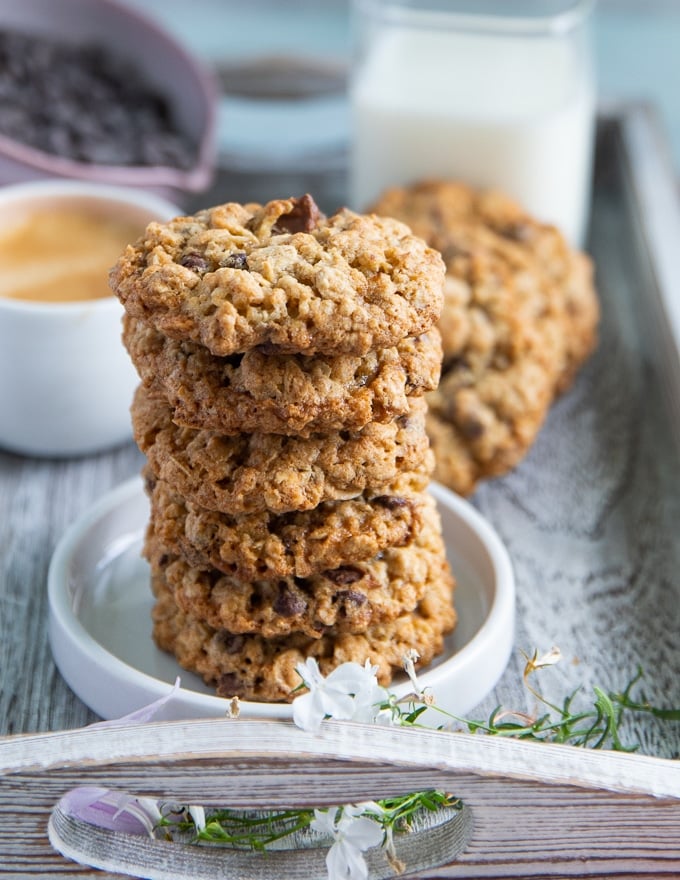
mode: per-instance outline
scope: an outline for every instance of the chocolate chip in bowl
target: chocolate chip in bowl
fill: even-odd
[[[151,20],[115,0],[100,0],[95,4],[81,0],[33,0],[21,4],[0,0],[0,184],[50,177],[63,177],[146,188],[176,198],[178,193],[204,191],[211,181],[215,162],[215,123],[216,91],[211,78],[192,55]]]

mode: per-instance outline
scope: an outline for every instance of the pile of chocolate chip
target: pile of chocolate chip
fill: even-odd
[[[99,46],[70,44],[44,36],[5,30],[0,32],[0,134],[45,152],[84,163],[129,166],[168,166],[187,169],[195,163],[196,145],[175,125],[167,100],[149,85],[136,67]]]

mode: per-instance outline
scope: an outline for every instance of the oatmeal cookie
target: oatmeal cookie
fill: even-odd
[[[540,222],[528,215],[517,203],[498,191],[476,190],[461,183],[441,181],[425,181],[408,188],[394,188],[384,193],[374,208],[375,212],[401,219],[418,235],[443,254],[448,276],[466,281],[475,258],[483,256],[491,268],[503,268],[520,290],[525,286],[533,287],[531,294],[536,302],[534,322],[542,318],[542,309],[537,301],[542,298],[545,309],[557,314],[562,322],[563,350],[555,356],[557,390],[563,390],[596,345],[599,305],[593,282],[593,266],[588,256],[571,248],[557,228]],[[446,304],[440,325],[443,331],[445,358],[455,356],[462,348],[456,317]]]
[[[447,565],[443,564],[436,580],[414,610],[386,623],[376,624],[362,633],[344,633],[329,631],[319,639],[298,633],[282,638],[267,639],[258,634],[236,634],[197,620],[180,609],[170,588],[160,572],[154,579],[156,600],[153,610],[153,637],[160,649],[173,653],[181,666],[202,676],[206,683],[214,685],[219,696],[261,701],[291,701],[302,680],[294,669],[308,657],[316,658],[324,676],[344,662],[353,661],[363,664],[368,661],[378,667],[378,680],[385,687],[401,669],[404,655],[410,650],[416,650],[420,657],[419,666],[426,666],[444,648],[444,637],[455,626],[456,614],[452,604],[454,581]]]
[[[350,563],[368,560],[387,549],[408,544],[422,529],[425,497],[421,490],[426,474],[405,472],[378,494],[370,490],[351,500],[326,502],[310,510],[276,514],[269,512],[236,515],[207,509],[196,505],[174,492],[166,482],[154,478],[150,470],[146,467],[147,487],[151,500],[151,517],[155,538],[165,548],[172,548],[191,566],[210,567],[243,580],[289,577],[302,578]]]
[[[434,465],[425,428],[426,405],[423,398],[411,398],[409,414],[387,423],[370,423],[358,433],[345,432],[301,438],[270,434],[244,434],[225,436],[214,432],[180,427],[173,423],[171,409],[162,401],[151,398],[141,386],[136,392],[131,410],[135,438],[155,474],[188,500],[203,507],[236,515],[269,511],[276,513],[309,510],[324,502],[343,500],[358,496],[368,489],[379,495],[402,471],[424,469],[429,475]]]
[[[273,201],[263,205],[229,203],[164,223],[152,222],[134,246],[129,246],[112,271],[110,284],[129,314],[146,320],[170,338],[201,343],[215,355],[228,356],[260,346],[266,354],[364,354],[373,349],[394,346],[400,339],[425,333],[436,321],[441,309],[444,268],[440,255],[396,220],[356,214],[345,208],[328,219],[320,214],[310,195]]]
[[[363,356],[345,355],[336,356],[268,355],[259,349],[228,357],[216,357],[201,345],[170,339],[139,319],[125,316],[123,339],[149,395],[165,399],[173,410],[173,419],[177,424],[229,434],[255,432],[304,436],[342,430],[356,432],[372,421],[385,422],[409,412],[409,398],[437,388],[442,360],[441,339],[435,327],[420,337],[407,337],[392,348],[374,350]]]
[[[270,638],[301,632],[312,638],[320,638],[331,628],[336,632],[363,632],[370,626],[393,619],[413,609],[438,579],[445,556],[438,515],[433,502],[429,499],[424,505],[423,528],[409,546],[388,549],[371,559],[344,564],[304,578],[296,577],[243,580],[209,567],[192,567],[156,534],[153,520],[145,546],[145,553],[150,562],[153,576],[161,573],[173,591],[178,606],[186,613],[217,628],[225,628],[234,633],[255,633]]]
[[[374,209],[402,218],[442,253],[447,267],[444,305],[439,324],[443,342],[444,360],[439,388],[428,395],[428,429],[437,461],[435,477],[463,495],[471,493],[480,479],[504,473],[524,456],[542,425],[555,394],[564,390],[596,343],[598,304],[592,281],[592,268],[587,256],[571,251],[556,228],[535,222],[508,199],[498,193],[474,191],[465,185],[432,181],[386,192]]]

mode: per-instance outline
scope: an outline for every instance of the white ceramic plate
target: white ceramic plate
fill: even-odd
[[[106,719],[120,717],[168,693],[168,686],[180,675],[182,685],[175,699],[168,703],[159,718],[176,719],[225,715],[226,703],[196,676],[180,668],[173,657],[157,649],[151,636],[149,569],[139,554],[149,510],[140,478],[134,478],[108,493],[71,526],[58,545],[51,562],[48,579],[50,616],[49,636],[56,665],[72,689],[94,712]],[[439,507],[449,560],[458,580],[455,602],[460,621],[446,643],[445,653],[418,677],[422,685],[432,688],[438,704],[456,714],[465,714],[490,691],[506,666],[513,645],[514,627],[514,579],[508,554],[494,530],[471,505],[435,483],[431,488]],[[241,703],[243,716],[286,718],[292,716],[289,704]],[[407,680],[398,681],[390,689],[403,694],[410,690]]]

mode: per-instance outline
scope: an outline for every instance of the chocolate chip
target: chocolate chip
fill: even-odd
[[[462,356],[454,356],[444,360],[442,366],[442,372],[447,373],[457,371],[462,371],[470,368],[470,364],[466,357]]]
[[[455,260],[460,257],[468,257],[470,253],[469,249],[460,246],[452,242],[444,247],[441,252],[442,257],[447,265],[450,265]]]
[[[233,252],[219,262],[221,267],[241,270],[245,270],[248,268],[247,261],[247,256],[245,252]]]
[[[182,266],[200,273],[203,273],[207,271],[209,267],[209,263],[201,254],[194,252],[189,252],[181,258],[180,263]]]
[[[315,228],[318,222],[323,216],[311,195],[306,194],[300,198],[292,199],[293,207],[290,212],[279,217],[272,229],[272,234],[304,232],[309,232]]]
[[[534,230],[528,223],[520,222],[508,224],[497,229],[500,234],[505,237],[518,242],[529,242],[534,236]]]
[[[307,602],[301,597],[290,591],[287,586],[282,584],[279,589],[279,593],[272,606],[274,611],[283,617],[293,617],[303,613],[307,607]]]
[[[224,673],[219,678],[217,684],[217,696],[227,697],[238,696],[241,690],[241,681],[239,677],[233,673]]]
[[[289,353],[289,350],[284,346],[268,341],[256,346],[257,351],[266,356],[276,356],[276,355]]]
[[[230,367],[235,369],[239,368],[243,360],[244,355],[241,353],[231,354],[220,359],[223,364]]]
[[[170,165],[189,169],[194,163],[195,147],[173,123],[171,108],[163,96],[147,83],[141,71],[121,55],[87,42],[59,41],[36,33],[30,34],[0,29],[0,130],[3,134],[41,150],[80,162],[121,165]]]
[[[149,469],[145,469],[144,474],[144,486],[146,493],[150,495],[153,491],[156,485],[157,480],[155,476]]]
[[[482,422],[473,418],[469,418],[458,425],[460,431],[467,439],[472,440],[478,439],[485,434],[485,428]]]
[[[347,590],[345,591],[340,591],[337,595],[337,600],[348,602],[355,605],[360,606],[367,602],[367,597],[363,594],[356,591]]]
[[[409,506],[409,501],[403,497],[383,495],[384,496],[378,496],[372,500],[374,503],[387,509],[393,511]]]
[[[245,643],[245,639],[244,635],[231,633],[225,630],[222,630],[217,633],[216,638],[219,647],[225,651],[225,653],[233,655],[241,651]]]
[[[361,579],[365,576],[365,572],[357,567],[351,566],[346,566],[332,570],[328,570],[323,573],[323,576],[334,583],[343,586],[352,584]]]

